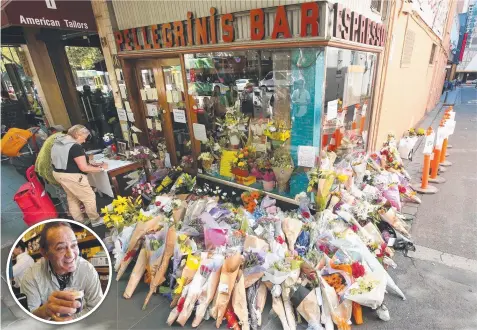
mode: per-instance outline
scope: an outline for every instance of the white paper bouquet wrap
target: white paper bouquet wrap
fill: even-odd
[[[408,137],[404,137],[399,141],[398,150],[399,154],[402,159],[411,159],[412,155],[412,152],[415,145],[418,140],[418,136],[406,136]]]
[[[405,300],[406,299],[404,294],[395,283],[391,277],[386,271],[381,264],[376,258],[369,250],[359,237],[353,232],[348,231],[345,239],[334,239],[331,243],[335,246],[340,248],[344,250],[349,254],[354,252],[360,254],[362,258],[373,272],[384,272],[386,275],[386,285]]]
[[[355,302],[363,306],[366,306],[375,309],[381,305],[382,305],[385,293],[386,283],[386,274],[377,270],[376,272],[367,272],[364,276],[357,279],[347,290],[344,295],[344,298]],[[372,284],[372,289],[368,292],[357,293],[355,291],[360,291],[360,285],[366,284]]]
[[[119,234],[116,239],[114,243],[114,248],[113,252],[115,260],[115,264],[114,267],[116,272],[119,270],[120,264],[125,255],[126,251],[127,251],[129,242],[135,228],[136,224],[133,224],[133,225],[122,228],[124,229]]]

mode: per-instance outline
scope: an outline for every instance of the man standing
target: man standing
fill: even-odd
[[[79,251],[77,239],[69,223],[62,221],[46,223],[40,235],[40,252],[44,258],[25,273],[21,285],[21,292],[26,295],[29,310],[36,316],[44,319],[62,322],[77,318],[91,311],[102,299],[103,295],[98,274],[93,265],[86,260],[79,256]],[[76,300],[77,296],[67,289],[73,289],[77,292],[81,291],[85,294],[83,302]]]
[[[35,264],[33,258],[29,255],[24,242],[20,240],[13,250],[13,254],[16,258],[16,264],[12,267],[13,273],[13,277],[15,282],[14,285],[15,288],[20,288],[21,281],[24,275],[25,271]]]

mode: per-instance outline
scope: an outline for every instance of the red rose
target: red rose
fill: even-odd
[[[276,240],[279,244],[283,244],[284,243],[284,239],[280,236],[279,235],[276,239]]]
[[[357,225],[353,225],[350,227],[353,232],[357,233],[359,229]]]
[[[405,192],[406,194],[406,188],[402,186],[398,186],[400,187],[398,188],[400,193],[404,194]]]
[[[302,216],[307,219],[310,217],[310,213],[305,211],[306,212],[302,212]]]
[[[161,206],[161,202],[160,201],[156,201],[155,204],[157,206]]]

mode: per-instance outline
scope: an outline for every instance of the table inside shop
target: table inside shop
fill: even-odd
[[[98,191],[107,195],[113,198],[118,195],[120,195],[119,185],[116,176],[130,172],[144,167],[143,163],[105,158],[103,154],[98,154],[93,156],[93,161],[97,163],[102,163],[108,164],[108,168],[105,172],[91,173],[88,174],[88,178],[90,185],[98,189]]]

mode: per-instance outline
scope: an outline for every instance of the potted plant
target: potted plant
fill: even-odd
[[[263,189],[266,191],[271,191],[274,189],[275,185],[275,175],[273,171],[267,171],[263,174],[262,175],[262,179]]]
[[[276,178],[278,190],[280,192],[286,192],[288,185],[288,181],[289,181],[294,169],[293,161],[289,152],[285,148],[281,148],[276,150],[271,160],[272,168]]]

